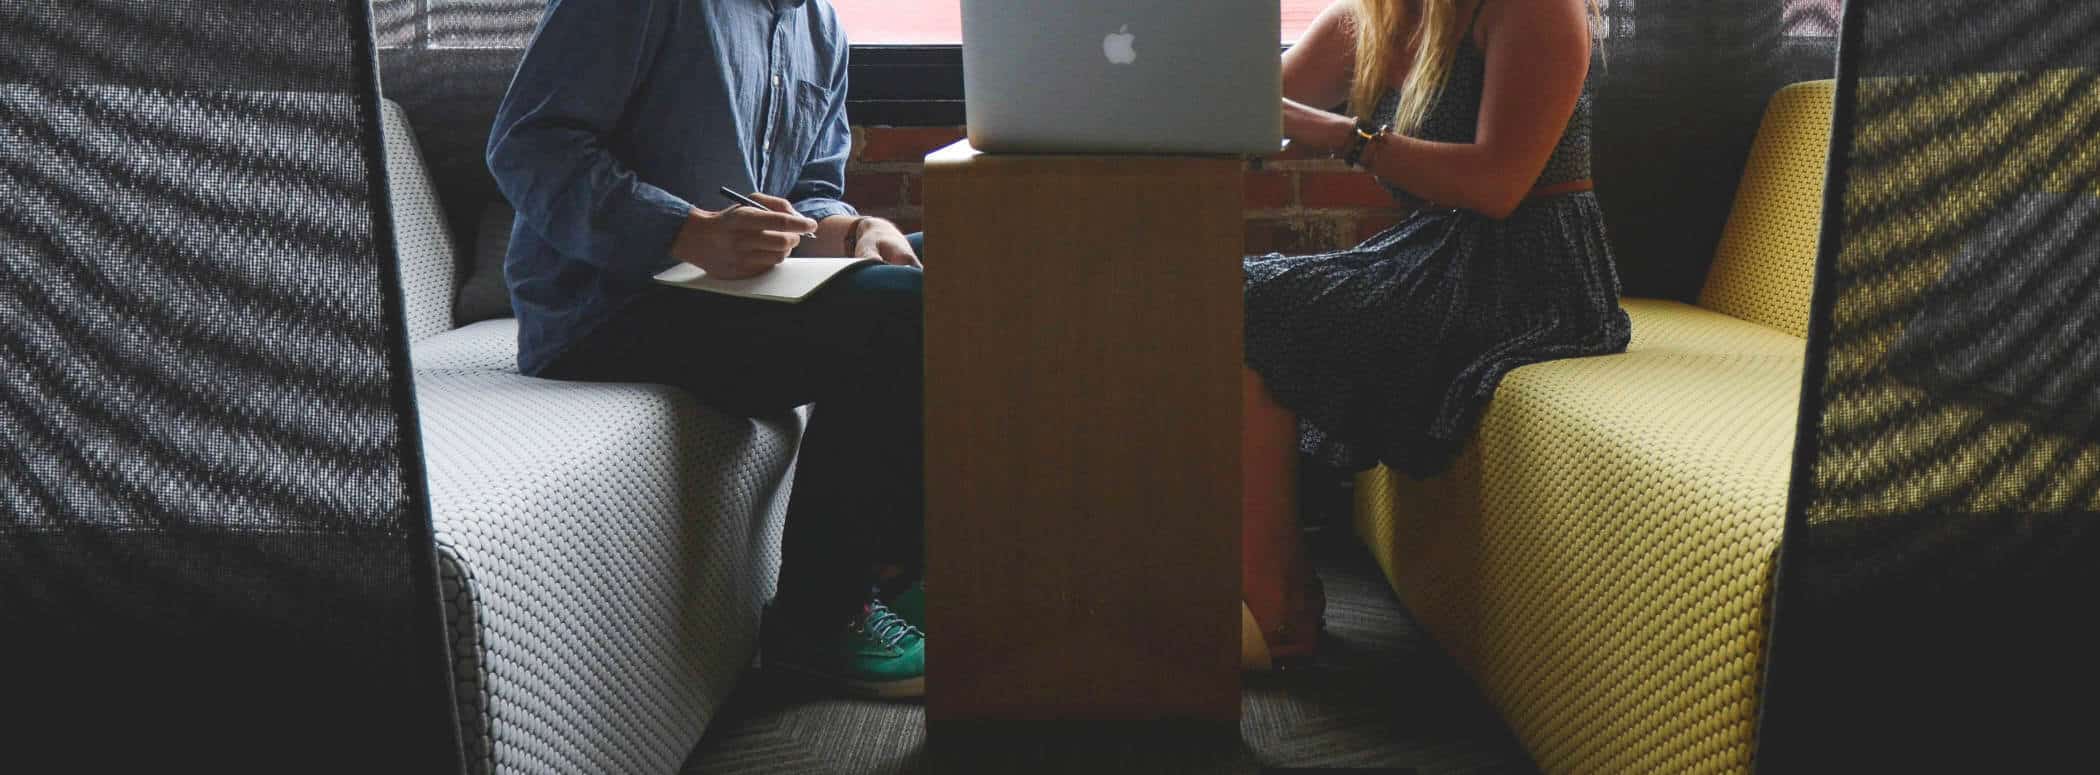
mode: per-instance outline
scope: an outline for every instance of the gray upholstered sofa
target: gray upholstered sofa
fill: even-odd
[[[515,369],[515,323],[507,318],[454,328],[452,298],[457,289],[453,244],[417,143],[398,104],[385,107],[387,153],[445,610],[451,626],[457,704],[471,772],[672,772],[678,768],[752,656],[762,602],[770,596],[779,566],[779,543],[801,418],[795,414],[755,422],[710,411],[680,392],[662,386],[564,383],[523,377]]]

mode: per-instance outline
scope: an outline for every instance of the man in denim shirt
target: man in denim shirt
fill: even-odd
[[[499,110],[486,158],[499,186],[518,211],[504,270],[519,324],[521,372],[556,379],[664,383],[689,389],[713,408],[746,416],[778,416],[796,406],[814,404],[791,497],[780,596],[766,623],[768,663],[810,670],[879,696],[916,696],[923,682],[923,633],[870,593],[880,568],[914,574],[922,555],[920,273],[915,244],[888,221],[860,216],[840,199],[851,141],[846,115],[848,44],[825,0],[552,0]],[[681,261],[730,279],[763,273],[791,254],[875,257],[883,262],[841,276],[800,304],[763,302],[654,286],[651,276]],[[719,187],[750,193],[769,210],[737,207],[717,193]],[[922,612],[923,587],[910,586],[898,609]]]

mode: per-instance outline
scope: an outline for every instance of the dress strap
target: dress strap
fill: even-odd
[[[1489,0],[1478,0],[1474,13],[1468,26],[1461,39],[1464,40],[1470,40],[1473,35],[1483,11]]]

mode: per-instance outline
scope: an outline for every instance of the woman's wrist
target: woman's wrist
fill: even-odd
[[[1330,158],[1340,159],[1349,152],[1353,140],[1356,120],[1348,116],[1333,114],[1329,114],[1331,117],[1326,126],[1327,137],[1323,144],[1329,149]]]
[[[1378,157],[1387,145],[1392,134],[1388,131],[1382,131],[1369,140],[1356,166],[1367,172],[1375,172]]]
[[[1375,156],[1392,133],[1392,126],[1388,124],[1374,126],[1367,121],[1359,121],[1350,126],[1349,148],[1341,158],[1352,167],[1367,170],[1372,168]]]
[[[1336,113],[1324,113],[1323,122],[1319,122],[1319,139],[1314,143],[1319,143],[1319,150],[1331,160],[1340,160],[1342,153],[1348,153],[1348,128],[1358,121],[1346,116],[1336,116]]]

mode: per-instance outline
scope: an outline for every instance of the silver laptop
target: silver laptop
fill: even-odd
[[[974,147],[986,152],[1267,154],[1276,152],[1281,141],[1280,4],[1277,0],[962,0],[966,107],[969,137]]]

